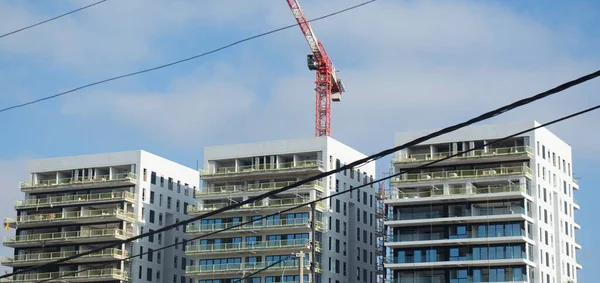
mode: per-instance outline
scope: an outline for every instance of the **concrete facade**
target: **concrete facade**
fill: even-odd
[[[188,267],[187,274],[202,283],[229,283],[279,261],[283,261],[251,277],[247,283],[299,282],[299,259],[290,256],[301,251],[306,253],[303,270],[305,282],[310,282],[310,263],[312,259],[312,229],[314,221],[316,245],[316,282],[348,283],[353,282],[375,282],[375,245],[375,188],[368,187],[317,204],[313,212],[309,205],[279,216],[275,216],[226,232],[213,235],[194,241],[187,249],[188,256],[196,258],[198,265]],[[209,147],[205,148],[204,168],[201,174],[203,185],[198,195],[199,201],[198,206],[190,209],[190,214],[202,214],[271,190],[282,187],[316,174],[338,167],[365,156],[361,153],[329,137],[310,138]],[[188,226],[187,231],[191,237],[204,236],[211,232],[266,215],[368,182],[375,176],[375,163],[371,163],[288,191],[276,196]]]
[[[386,225],[391,233],[384,244],[392,251],[385,265],[393,276],[392,282],[540,282],[544,283],[577,282],[577,270],[583,268],[577,263],[576,252],[580,247],[573,232],[581,227],[575,222],[574,211],[580,209],[572,196],[579,188],[573,176],[570,146],[546,129],[542,128],[494,145],[421,169],[414,169],[391,180],[392,186],[385,202],[388,207]],[[538,125],[537,121],[524,123],[496,124],[468,127],[398,152],[393,159],[394,172],[417,167],[423,164]],[[417,131],[395,134],[395,143],[399,145],[433,131]]]
[[[16,238],[4,240],[4,245],[15,249],[14,255],[3,258],[2,264],[16,269],[29,267],[75,254],[109,243],[162,227],[187,218],[186,205],[194,202],[194,192],[199,186],[197,171],[141,150],[132,151],[53,158],[32,161],[29,170],[30,179],[20,185],[25,198],[15,203],[17,218],[5,218],[5,225],[16,229]],[[193,263],[184,256],[184,243],[176,249],[168,249],[133,258],[129,261],[120,261],[128,256],[157,249],[177,241],[184,242],[188,237],[180,228],[88,256],[45,270],[34,271],[13,277],[13,282],[28,282],[62,276],[61,282],[157,282],[161,281],[191,283],[185,276],[185,266]],[[72,273],[91,268],[92,270]]]

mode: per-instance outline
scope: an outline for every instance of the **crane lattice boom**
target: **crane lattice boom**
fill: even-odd
[[[337,76],[337,72],[334,66],[326,52],[322,44],[316,37],[297,0],[286,0],[311,50],[312,54],[307,54],[307,62],[309,70],[316,70],[315,88],[316,92],[316,117],[315,136],[331,136],[331,101],[339,102],[341,99],[341,94],[344,90],[342,83]]]

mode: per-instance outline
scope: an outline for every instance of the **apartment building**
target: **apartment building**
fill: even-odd
[[[580,208],[573,197],[579,187],[573,176],[571,147],[544,128],[444,161],[427,168],[413,169],[418,166],[495,140],[538,125],[537,121],[519,123],[497,124],[468,127],[398,152],[393,159],[393,171],[414,169],[392,180],[385,202],[388,207],[385,224],[391,232],[384,243],[391,252],[384,265],[393,275],[392,282],[526,282],[549,283],[577,282],[577,270],[583,268],[577,261],[576,253],[581,247],[576,240],[574,231],[581,228],[575,221],[574,212]],[[396,133],[395,143],[399,145],[432,131]]]
[[[304,252],[302,273],[304,282],[317,282],[336,283],[375,282],[375,236],[375,188],[370,186],[321,202],[277,215],[272,215],[282,210],[367,183],[375,177],[375,163],[369,164],[315,181],[251,204],[202,220],[187,227],[189,236],[204,238],[190,241],[186,250],[186,256],[196,258],[197,264],[187,268],[187,277],[193,277],[198,283],[231,283],[246,276],[249,283],[299,282],[301,269],[298,254]],[[188,208],[190,215],[198,215],[245,200],[252,196],[264,193],[343,165],[366,156],[361,153],[329,137],[309,138],[207,147],[204,153],[204,168],[201,175],[203,185],[198,194],[198,206]],[[210,233],[264,216],[267,218],[217,234]],[[314,280],[310,270],[314,258]]]
[[[16,230],[15,238],[4,239],[3,244],[14,249],[14,255],[3,257],[1,263],[15,271],[70,256],[145,232],[151,231],[187,218],[186,206],[194,201],[194,192],[199,182],[197,171],[141,150],[133,151],[42,159],[30,162],[29,179],[20,184],[20,188],[24,195],[23,199],[15,202],[16,217],[3,220],[6,226]],[[194,264],[185,255],[183,246],[154,252],[158,248],[178,242],[184,242],[187,238],[182,227],[128,244],[118,246],[52,266],[13,276],[10,280],[14,282],[33,282],[61,277],[50,282],[165,282],[192,283],[185,276],[185,263]],[[141,252],[150,252],[145,255],[122,261]]]

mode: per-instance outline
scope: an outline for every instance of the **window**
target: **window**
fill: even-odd
[[[346,216],[347,214],[347,206],[346,202],[343,202],[343,215]]]
[[[336,253],[340,253],[340,240],[338,239],[336,239],[335,244],[335,251]]]
[[[175,255],[173,263],[174,267],[174,268],[178,268],[178,257],[176,256]]]
[[[168,188],[169,190],[173,190],[173,180],[170,176],[168,179],[168,183],[166,184],[168,184]]]
[[[336,213],[340,213],[340,201],[341,200],[337,199],[334,201],[336,202],[335,209]]]
[[[164,178],[162,175],[160,178],[160,186],[163,187],[164,187]]]
[[[147,181],[147,170],[145,167],[143,170],[143,181]],[[140,272],[141,274],[141,271]],[[141,278],[141,275],[140,276]]]
[[[152,223],[154,223],[155,219],[155,212],[154,210],[150,210],[149,218],[149,222]]]
[[[188,205],[190,205],[186,202],[184,202],[183,212],[186,216],[188,213]]]
[[[147,281],[152,281],[152,276],[153,272],[151,268],[147,268],[147,272],[146,277],[147,277]]]
[[[146,190],[147,189],[143,188],[142,193],[142,201],[145,201]]]
[[[156,172],[152,171],[151,174],[151,184],[156,184]]]
[[[147,259],[149,262],[153,262],[153,249],[149,248],[148,247]]]
[[[176,203],[176,212],[179,212],[180,210],[180,200],[177,200]]]
[[[360,208],[357,208],[357,214],[356,212],[357,221],[360,222],[361,220],[361,212]]]
[[[150,204],[154,204],[154,198],[155,194],[152,190],[150,193]]]

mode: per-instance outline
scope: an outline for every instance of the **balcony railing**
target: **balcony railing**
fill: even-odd
[[[424,212],[405,213],[391,214],[385,219],[389,221],[426,219],[445,218],[463,217],[480,216],[507,215],[521,214],[525,215],[525,208],[516,206],[516,207],[485,208],[473,209],[467,209],[460,212],[454,212],[446,214],[440,211]]]
[[[524,166],[512,166],[508,167],[502,167],[479,169],[460,170],[444,171],[420,173],[415,173],[405,174],[400,177],[391,179],[391,182],[399,183],[402,182],[418,182],[436,180],[452,179],[475,178],[516,175],[523,175],[523,174],[531,176],[532,172],[531,168]]]
[[[37,188],[48,187],[63,186],[74,185],[86,184],[101,183],[121,181],[127,181],[129,180],[134,181],[137,179],[136,174],[130,172],[128,173],[122,173],[118,174],[106,175],[97,176],[93,178],[69,178],[55,179],[41,180],[34,184],[29,184],[22,182],[20,186],[23,189]]]
[[[239,174],[248,173],[263,172],[276,171],[289,170],[300,169],[321,168],[323,163],[319,160],[303,160],[301,161],[272,164],[246,165],[239,166],[221,167],[217,167],[212,170],[201,170],[201,176],[221,175],[230,174]],[[272,168],[273,164],[277,168]]]
[[[278,240],[255,242],[224,243],[218,244],[211,244],[187,246],[186,253],[194,253],[227,252],[232,252],[253,250],[262,249],[282,249],[291,248],[306,247],[310,243],[310,239],[294,239],[290,240]],[[317,247],[320,248],[318,241],[317,243]]]
[[[429,233],[413,234],[395,235],[391,235],[387,237],[387,242],[403,242],[420,241],[443,240],[466,239],[481,239],[494,238],[507,237],[526,236],[526,231],[522,229],[514,233],[489,234],[481,235],[476,231],[470,231],[463,235],[448,235],[445,233]]]
[[[480,261],[497,260],[524,259],[527,259],[527,252],[523,251],[515,253],[508,251],[501,253],[496,253],[494,258],[489,257],[476,256],[473,254],[467,254],[460,256],[453,257],[443,256],[439,254],[438,255],[415,257],[416,256],[394,257],[390,257],[386,258],[386,263],[391,264],[421,263],[447,262],[464,261],[475,261],[482,260]]]
[[[233,230],[258,229],[286,228],[296,227],[301,226],[306,226],[310,224],[310,220],[307,218],[297,218],[292,220],[284,219],[272,220],[268,220],[264,223],[260,220],[253,223],[244,225],[230,229]],[[229,222],[231,223],[207,224],[192,224],[188,225],[186,229],[187,233],[211,232],[232,227],[240,224],[241,223]],[[324,230],[324,224],[320,221],[316,221],[317,230],[322,231]]]
[[[131,201],[135,201],[135,194],[127,191],[119,191],[115,192],[110,192],[90,194],[76,194],[61,196],[51,197],[35,199],[19,200],[15,201],[15,207],[19,208],[22,207],[33,207],[55,205],[63,205],[76,203],[95,202],[104,201],[119,200],[123,199]]]
[[[130,231],[126,232],[120,229],[101,229],[97,230],[71,231],[66,232],[62,232],[46,233],[36,234],[18,235],[14,238],[4,237],[3,242],[5,244],[23,243],[32,242],[52,241],[61,240],[70,240],[88,238],[116,237],[124,238],[132,236],[134,234]]]
[[[8,257],[2,258],[0,262],[3,264],[30,263],[38,262],[43,261],[50,261],[57,260],[68,257],[73,256],[87,251],[65,251],[61,252],[41,253],[24,254]],[[101,258],[105,257],[124,258],[128,256],[128,252],[125,250],[116,249],[112,248],[80,257],[84,259],[87,258]]]
[[[485,150],[475,150],[468,153],[462,156],[452,157],[455,159],[467,159],[487,157],[493,157],[504,156],[528,154],[533,154],[533,149],[529,146],[519,146],[517,147],[509,147],[497,148]],[[432,161],[442,159],[455,154],[451,152],[438,152],[436,153],[410,154],[408,157],[394,160],[394,163],[406,163],[417,162]]]
[[[242,263],[215,264],[211,265],[202,265],[186,266],[186,275],[193,275],[205,273],[224,272],[231,272],[257,270],[265,268],[276,262],[274,261],[270,262]],[[296,260],[285,260],[267,269],[270,270],[275,270],[297,268],[299,267],[299,262]],[[317,262],[317,272],[320,272],[320,266]],[[308,268],[309,267],[308,262],[305,262],[305,267]]]
[[[393,192],[386,196],[387,200],[416,198],[442,197],[457,196],[467,195],[490,194],[498,193],[521,192],[526,192],[526,187],[523,185],[513,185],[511,186],[498,186],[478,188],[474,187],[451,188],[447,190],[431,190],[419,192],[404,192],[400,189],[391,191]]]
[[[205,187],[201,189],[198,193],[202,195],[211,194],[229,194],[238,192],[255,191],[263,191],[279,189],[296,183],[295,181],[290,181],[286,182],[274,182],[258,184],[238,185],[217,186],[213,187]],[[323,191],[323,183],[321,182],[314,181],[309,183],[302,185],[293,190],[308,188],[314,188],[320,191]]]
[[[100,209],[98,210],[70,211],[59,213],[54,213],[42,214],[19,216],[18,215],[16,223],[31,223],[47,221],[68,220],[83,219],[90,218],[105,217],[112,216],[123,217],[131,221],[135,221],[135,215],[122,209]]]
[[[308,198],[282,198],[280,199],[269,199],[266,203],[261,200],[254,203],[244,205],[237,209],[249,209],[266,208],[281,207],[298,205],[307,203],[313,201]],[[227,202],[216,203],[204,204],[200,207],[196,207],[192,205],[188,206],[188,212],[192,213],[197,212],[202,212],[211,211],[223,208],[232,205],[231,203]],[[323,202],[317,202],[317,208],[321,209],[325,208]]]
[[[64,280],[75,279],[79,280],[84,279],[96,279],[107,278],[121,280],[129,280],[127,272],[112,268],[106,269],[100,269],[81,271],[82,272],[74,271],[68,271],[56,272],[44,273],[22,274],[14,275],[9,282],[31,282],[51,280],[63,281]],[[61,279],[54,279],[59,278]]]

